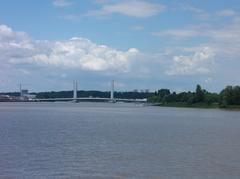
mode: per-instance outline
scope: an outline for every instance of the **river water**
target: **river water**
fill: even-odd
[[[25,179],[44,178],[122,179],[204,179],[240,179],[240,111],[227,111],[215,109],[192,109],[182,108],[148,107],[139,105],[118,103],[113,104],[108,103],[0,103],[0,178],[10,179],[15,178]]]

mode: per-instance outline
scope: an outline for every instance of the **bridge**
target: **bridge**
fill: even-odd
[[[37,98],[32,100],[32,101],[39,102],[49,102],[64,101],[81,102],[88,102],[86,101],[93,102],[113,102],[111,103],[119,102],[136,103],[146,103],[147,101],[147,99],[130,99],[114,98],[114,80],[112,80],[111,85],[111,89],[110,98],[91,97],[84,97],[78,98],[77,95],[78,88],[78,84],[75,80],[73,86],[73,97],[71,98],[42,98],[44,99]]]
[[[130,99],[114,98],[115,99],[107,98],[90,97],[83,97],[81,98],[51,98],[39,99],[35,99],[32,101],[41,102],[49,102],[64,101],[81,102],[86,101],[84,102],[90,101],[95,102],[93,101],[100,102],[126,102],[133,103],[131,102],[138,103],[144,103],[148,101],[145,99]]]

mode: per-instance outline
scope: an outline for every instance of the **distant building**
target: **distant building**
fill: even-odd
[[[29,94],[29,91],[26,89],[22,89],[21,92],[21,99],[24,100],[30,100],[36,98],[36,95]]]

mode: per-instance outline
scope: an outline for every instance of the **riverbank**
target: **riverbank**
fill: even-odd
[[[154,104],[153,102],[153,106],[170,107],[188,108],[196,108],[217,109],[215,108],[224,109],[235,109],[240,110],[240,105],[235,105],[221,106],[217,103],[208,104],[204,103],[196,103],[192,104],[182,103],[178,102],[180,103],[175,102],[177,103],[156,103]]]
[[[228,86],[219,93],[217,93],[209,92],[204,89],[202,89],[200,85],[197,85],[196,88],[195,92],[187,91],[189,92],[179,92],[181,93],[172,92],[168,89],[161,89],[155,92],[154,95],[149,98],[148,97],[148,102],[152,102],[155,106],[178,107],[199,108],[210,108],[231,109],[235,109],[240,110],[240,86]]]

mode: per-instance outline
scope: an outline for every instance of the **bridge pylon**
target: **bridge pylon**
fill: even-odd
[[[79,82],[75,81],[73,83],[73,101],[76,102],[77,102],[77,95],[78,87],[78,83]]]
[[[116,102],[116,100],[114,98],[114,94],[115,82],[113,79],[111,82],[111,87],[110,98],[110,102]]]

